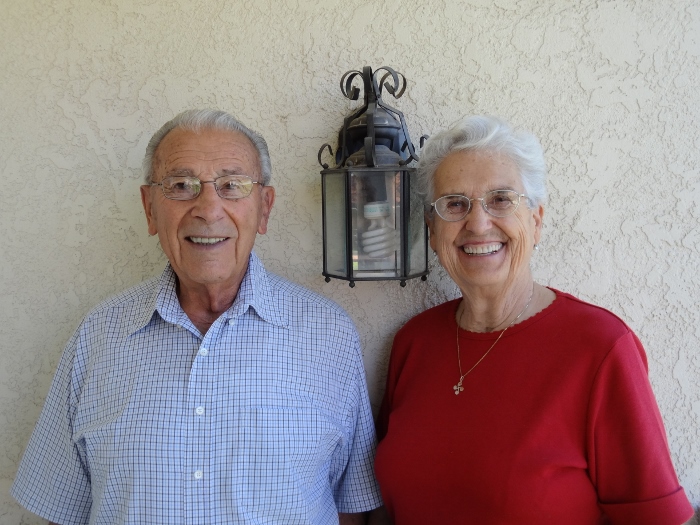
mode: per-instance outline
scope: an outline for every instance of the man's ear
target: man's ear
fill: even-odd
[[[271,210],[274,204],[275,198],[275,189],[271,186],[263,186],[261,190],[261,215],[257,232],[262,235],[267,232],[267,226]]]
[[[152,186],[148,185],[142,185],[140,188],[141,198],[147,221],[149,235],[156,235],[157,233],[156,216],[154,207],[152,203]]]

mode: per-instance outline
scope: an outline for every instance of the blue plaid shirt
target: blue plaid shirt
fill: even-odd
[[[266,271],[254,253],[250,255],[249,267],[233,305],[202,335],[181,309],[176,293],[176,277],[169,265],[161,275],[108,300],[88,314],[68,344],[12,488],[13,496],[27,509],[59,524],[334,524],[338,513],[361,512],[381,505],[372,468],[375,440],[357,332],[346,314],[332,302]]]

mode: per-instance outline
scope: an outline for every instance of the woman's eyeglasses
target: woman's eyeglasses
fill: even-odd
[[[479,201],[486,212],[495,217],[505,217],[514,213],[519,206],[521,198],[524,197],[529,200],[525,194],[520,194],[516,191],[512,190],[494,190],[486,193],[480,198],[470,198],[463,195],[446,195],[439,198],[434,202],[431,205],[442,219],[449,222],[459,221],[468,215],[472,207],[472,201]]]

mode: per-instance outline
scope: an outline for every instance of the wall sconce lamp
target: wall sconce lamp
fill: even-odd
[[[357,101],[361,90],[351,84],[358,76],[363,80],[364,105],[345,119],[339,134],[334,169],[322,161],[322,154],[326,148],[332,157],[333,151],[329,144],[323,144],[318,153],[318,162],[322,166],[323,246],[323,274],[327,283],[332,278],[347,280],[352,288],[356,281],[399,280],[402,287],[406,286],[406,280],[419,277],[425,281],[428,273],[427,244],[428,237],[421,199],[415,188],[415,169],[407,164],[418,160],[405,123],[403,113],[384,103],[381,97],[383,88],[398,100],[406,89],[406,78],[387,66],[374,71],[369,67],[364,67],[362,72],[353,70],[345,73],[340,82],[341,91],[346,98]],[[422,136],[420,142],[421,148],[426,137]],[[379,72],[384,73],[378,81]]]

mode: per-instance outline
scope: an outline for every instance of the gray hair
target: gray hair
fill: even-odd
[[[547,200],[546,179],[546,167],[542,148],[535,135],[523,130],[515,130],[506,122],[500,118],[489,116],[471,116],[463,119],[452,125],[449,129],[441,131],[430,138],[422,149],[417,168],[418,191],[424,198],[424,203],[429,206],[433,201],[434,175],[440,164],[449,154],[459,151],[493,152],[504,155],[515,164],[521,177],[525,192],[528,196],[532,207],[542,204]]]
[[[220,110],[206,109],[184,111],[165,124],[152,136],[147,147],[143,163],[146,184],[152,184],[154,172],[153,162],[158,147],[167,134],[177,128],[197,133],[204,129],[214,129],[241,133],[248,138],[256,150],[258,155],[263,185],[269,185],[271,178],[271,163],[267,144],[263,137],[243,124],[230,114]]]

